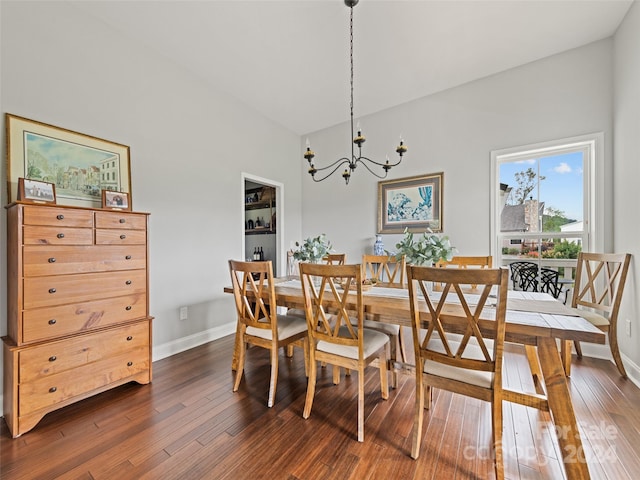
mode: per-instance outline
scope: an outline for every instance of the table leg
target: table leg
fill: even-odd
[[[579,432],[562,362],[558,350],[555,339],[549,337],[539,338],[538,349],[538,355],[547,391],[548,404],[556,427],[556,432],[568,480],[579,479],[589,479],[590,477]]]

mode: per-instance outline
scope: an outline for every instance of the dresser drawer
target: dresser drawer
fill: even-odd
[[[41,225],[56,226],[93,228],[93,211],[89,210],[69,209],[52,207],[32,206],[24,206],[24,225]]]
[[[85,334],[63,340],[51,342],[23,349],[19,354],[19,383],[21,384],[58,374],[119,355],[142,348],[148,351],[149,343],[149,323],[145,321],[93,333]]]
[[[49,247],[25,246],[23,252],[23,276],[28,277],[35,276],[58,275],[140,269],[146,268],[146,248],[143,244],[133,246],[53,246]]]
[[[25,225],[23,228],[23,243],[26,245],[93,245],[93,229],[87,228],[64,227],[64,226],[57,227],[43,226],[29,226]]]
[[[130,213],[97,211],[95,215],[96,228],[117,229],[131,229],[146,230],[146,215]]]
[[[140,347],[131,350],[126,353],[117,355],[58,374],[25,383],[21,383],[18,387],[19,403],[18,407],[20,416],[28,415],[33,412],[79,396],[85,396],[95,390],[123,380],[129,377],[145,372],[149,375],[150,369],[149,347]],[[150,381],[150,377],[146,381]]]
[[[143,294],[133,295],[53,307],[49,307],[24,311],[22,318],[22,337],[18,344],[30,343],[69,335],[146,317],[147,309],[147,296]]]
[[[146,231],[142,230],[100,229],[96,229],[96,236],[95,243],[99,245],[142,245],[146,244]]]
[[[57,305],[72,304],[87,301],[134,294],[145,293],[147,287],[146,270],[132,270],[128,271],[121,271],[57,276],[35,277],[24,278],[23,299],[24,310]]]

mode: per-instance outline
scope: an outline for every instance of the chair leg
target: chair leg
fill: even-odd
[[[305,404],[303,412],[303,418],[308,419],[311,411],[315,393],[316,382],[317,364],[315,359],[315,355],[311,355],[309,363],[309,371],[307,391],[306,395]]]
[[[379,366],[381,385],[381,394],[383,399],[387,400],[389,396],[389,389],[387,367],[387,361],[385,349],[384,348],[381,352],[379,359],[380,364]]]
[[[391,367],[391,388],[396,389],[398,385],[398,375],[393,364],[398,358],[398,345],[399,347],[401,332],[396,339],[395,335],[390,337],[388,357],[390,359]]]
[[[240,347],[242,333],[241,332],[241,327],[239,321],[237,324],[233,355],[232,360],[232,364],[231,366],[233,372],[237,370],[238,359]]]
[[[580,344],[578,341],[574,341],[574,345],[577,355],[578,358],[582,358],[582,352]]]
[[[303,342],[304,361],[305,367],[305,375],[308,379],[309,373],[309,339],[310,338],[306,337]]]
[[[414,422],[412,434],[412,444],[411,457],[416,460],[419,456],[421,443],[423,424],[423,411],[425,407],[425,388],[422,383],[423,379],[416,377],[416,388],[415,397],[414,418]]]
[[[289,358],[293,357],[294,351],[294,345],[292,344],[288,344],[286,350],[286,356]]]
[[[240,340],[241,341],[236,341],[237,353],[237,357],[236,372],[234,384],[233,388],[233,392],[237,392],[239,387],[243,372],[245,363],[246,346],[244,341]]]
[[[497,480],[504,480],[503,448],[502,434],[503,426],[502,403],[502,394],[500,391],[497,395],[494,390],[494,397],[492,403],[492,435],[495,458],[495,471]]]
[[[269,394],[268,401],[268,407],[272,407],[274,403],[277,383],[278,371],[278,346],[271,347],[271,374]]]
[[[358,429],[357,427],[358,442],[364,442],[364,404],[365,406],[364,397],[364,370],[362,367],[358,373],[358,414],[357,412],[358,420]]]
[[[401,326],[399,332],[398,338],[400,350],[401,362],[406,363],[407,361],[407,356],[404,337],[403,332],[403,328],[405,328]]]
[[[616,332],[614,328],[610,328],[608,333],[609,335],[609,343],[611,352],[615,363],[620,373],[623,378],[627,378],[626,370],[625,369],[619,350]]]

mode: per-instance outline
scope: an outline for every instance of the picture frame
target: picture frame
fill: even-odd
[[[62,204],[97,208],[101,206],[101,189],[118,190],[131,195],[130,151],[128,146],[41,122],[6,113],[5,117],[6,133],[7,189],[9,204],[17,199],[18,179],[22,178],[54,184],[56,188],[57,203]]]
[[[442,210],[443,200],[443,172],[410,177],[393,180],[378,182],[378,233],[403,233],[406,228],[409,232],[422,233],[429,229],[436,234],[442,232],[443,226]]]
[[[129,196],[127,193],[120,192],[116,191],[102,190],[102,208],[116,210],[131,210],[131,206]]]
[[[25,203],[44,204],[56,204],[56,199],[55,184],[41,181],[24,178],[18,178],[18,185],[17,200]]]

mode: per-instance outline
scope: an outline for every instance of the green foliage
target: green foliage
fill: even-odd
[[[420,265],[431,264],[436,262],[441,259],[450,260],[453,256],[455,248],[451,246],[448,236],[439,236],[429,230],[416,240],[411,232],[405,229],[404,233],[404,237],[400,242],[396,244],[396,251],[395,256],[397,260],[401,260],[403,254],[407,264]],[[393,254],[387,251],[389,255]]]
[[[543,252],[543,258],[571,259],[577,259],[578,254],[581,250],[581,245],[577,243],[566,241],[568,240],[563,240],[558,242],[554,242],[553,248]]]
[[[567,218],[565,213],[558,209],[551,207],[547,207],[542,222],[543,231],[548,232],[557,232],[561,231],[561,226],[565,224],[575,222],[575,220]]]
[[[302,245],[298,242],[295,244],[298,249],[294,251],[293,256],[296,260],[316,263],[319,261],[332,251],[331,243],[326,239],[326,235],[324,233],[316,237],[305,239]]]

